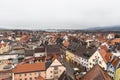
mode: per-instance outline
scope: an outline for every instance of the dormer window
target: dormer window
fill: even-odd
[[[112,66],[111,67],[112,69]]]
[[[111,56],[109,56],[109,59],[111,59]]]

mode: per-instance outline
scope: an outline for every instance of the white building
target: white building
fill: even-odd
[[[107,65],[103,58],[99,52],[99,50],[98,50],[89,58],[88,62],[88,66],[89,70],[93,67],[94,67],[95,64],[99,64],[100,66],[106,70],[107,66]]]
[[[51,79],[49,80],[53,79],[58,80],[58,79],[60,76],[66,69],[56,58],[52,63],[51,61],[51,65],[49,61],[46,65],[48,65],[48,68],[46,70],[46,79]],[[49,64],[50,64],[50,65],[49,66]]]

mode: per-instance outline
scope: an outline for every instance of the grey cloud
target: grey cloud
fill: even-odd
[[[0,26],[3,26],[7,28],[21,28],[40,29],[46,29],[50,28],[50,29],[54,28],[58,29],[63,28],[67,28],[78,29],[90,27],[99,26],[105,26],[116,25],[120,25],[120,13],[119,9],[120,5],[119,6],[120,2],[119,0],[0,0]]]

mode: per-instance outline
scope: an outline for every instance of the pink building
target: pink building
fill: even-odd
[[[44,78],[45,78],[45,71],[46,67],[45,69],[45,63],[43,62],[37,62],[39,63],[25,64],[19,64],[12,70],[13,72],[12,76],[13,80],[36,80],[36,78],[40,76]]]

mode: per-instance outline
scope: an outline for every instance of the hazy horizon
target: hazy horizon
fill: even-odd
[[[4,28],[15,29],[79,29],[95,27],[113,26],[120,25],[120,13],[119,9],[120,5],[119,6],[120,2],[119,0],[79,0],[0,0],[0,28]]]

